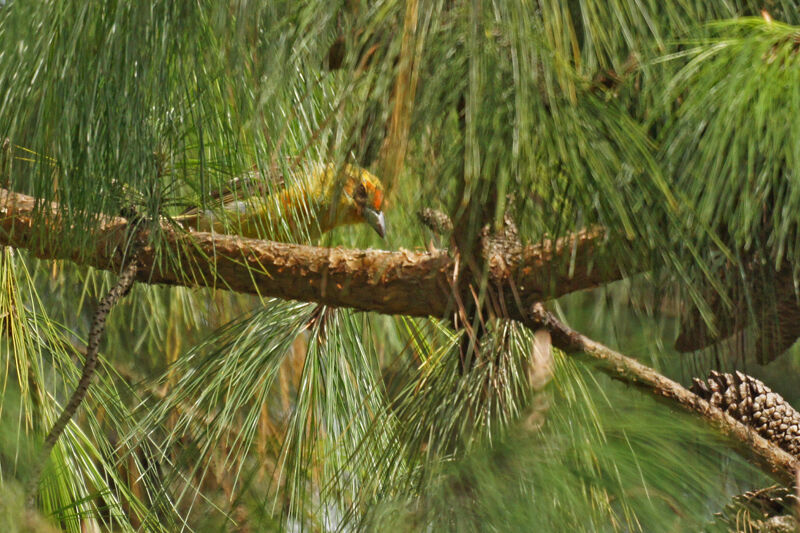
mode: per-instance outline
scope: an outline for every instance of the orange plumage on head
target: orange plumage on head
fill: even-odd
[[[320,220],[323,231],[347,224],[368,223],[382,238],[385,234],[385,222],[382,209],[384,202],[383,186],[378,178],[366,170],[353,165],[345,164],[337,175],[332,165],[327,165],[325,171],[326,177],[322,204],[323,208]],[[331,202],[334,198],[339,201]]]

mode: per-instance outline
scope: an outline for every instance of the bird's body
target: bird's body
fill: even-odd
[[[220,202],[220,209],[208,210],[193,209],[176,218],[183,226],[199,231],[213,231],[219,233],[235,234],[247,237],[283,241],[297,241],[316,237],[339,226],[366,222],[383,237],[385,232],[383,213],[383,187],[377,177],[364,169],[347,164],[339,168],[331,164],[313,164],[290,186],[271,195],[257,175],[252,179],[242,180],[234,190],[224,195]]]

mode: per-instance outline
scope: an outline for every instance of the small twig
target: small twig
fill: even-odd
[[[98,362],[98,353],[100,340],[104,332],[106,319],[114,305],[129,291],[133,284],[140,265],[135,255],[132,260],[121,273],[117,281],[99,303],[93,316],[87,342],[87,348],[81,378],[69,401],[47,435],[39,455],[39,459],[34,463],[27,491],[27,503],[29,508],[33,508],[42,471],[56,443],[77,411],[88,391]]]
[[[741,445],[739,451],[754,459],[763,470],[783,483],[789,485],[794,482],[796,469],[800,466],[800,461],[777,445],[763,438],[754,430],[742,424],[676,382],[635,360],[611,349],[573,330],[558,320],[540,304],[535,304],[524,321],[525,325],[534,330],[544,328],[550,331],[553,345],[566,352],[581,352],[600,364],[599,368],[613,378],[638,387],[673,405],[677,404],[685,410],[701,416],[724,434],[737,440]]]

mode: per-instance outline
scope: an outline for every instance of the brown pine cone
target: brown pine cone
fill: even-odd
[[[797,531],[798,524],[794,516],[794,510],[800,502],[795,494],[789,489],[777,485],[761,489],[747,492],[733,498],[715,518],[733,531],[748,531],[764,533],[791,532]]]
[[[772,391],[760,381],[739,371],[734,374],[722,373],[712,370],[709,374],[707,382],[694,378],[691,390],[740,422],[755,429],[760,435],[776,444],[790,454],[800,457],[800,414],[778,394]]]

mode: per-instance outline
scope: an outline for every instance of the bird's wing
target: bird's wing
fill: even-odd
[[[323,182],[326,174],[313,165],[297,169],[287,168],[293,175],[284,177],[285,166],[271,172],[272,176],[266,180],[256,169],[234,180],[223,190],[215,196],[216,200],[205,208],[191,207],[174,219],[185,228],[200,231],[212,231],[220,233],[235,233],[243,237],[260,238],[282,241],[303,239],[320,233],[320,223],[315,217],[317,201],[327,190]]]
[[[225,209],[234,208],[242,201],[248,198],[258,197],[262,198],[286,188],[286,180],[284,169],[296,170],[300,161],[296,158],[287,158],[286,167],[281,166],[277,162],[273,162],[267,172],[263,173],[255,166],[248,172],[229,181],[224,188],[212,191],[209,195],[209,205],[221,207]],[[194,205],[181,212],[179,216],[199,214],[201,210],[200,206]]]

